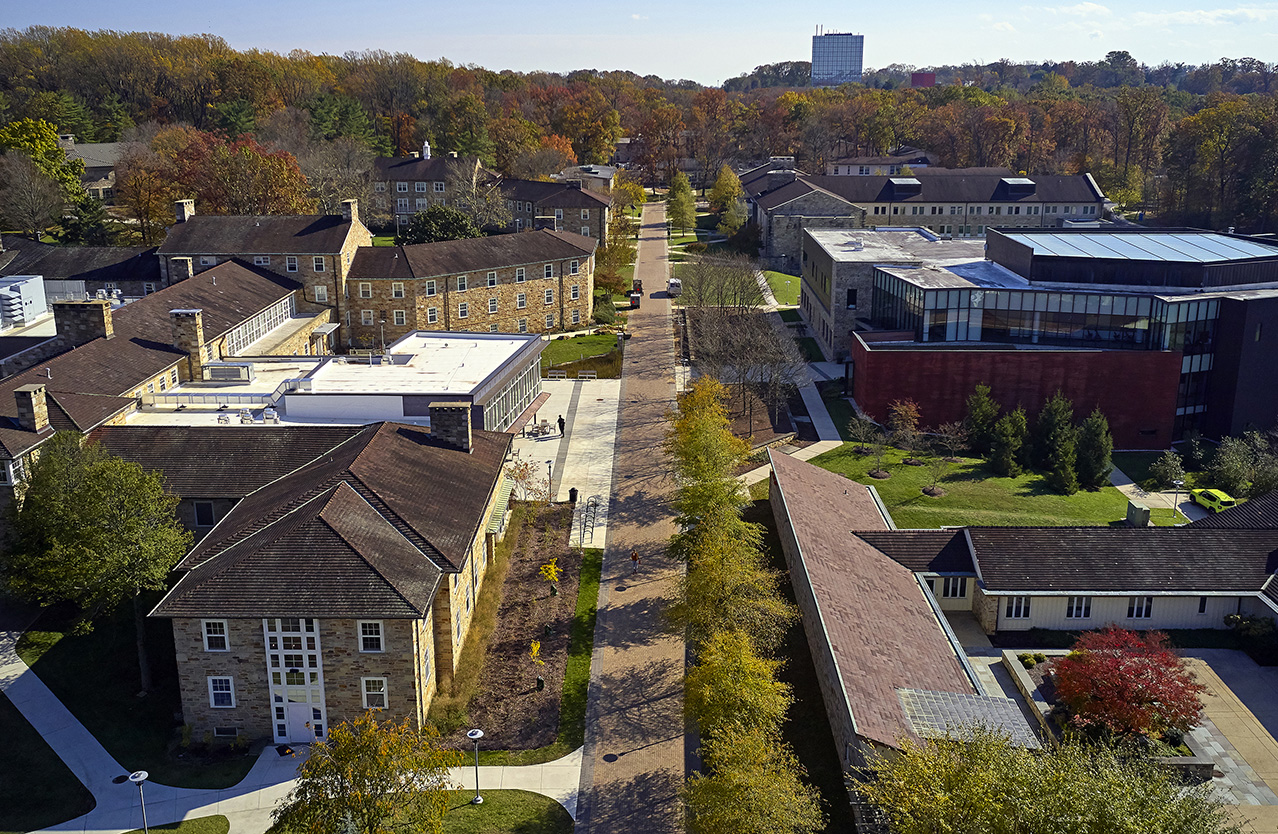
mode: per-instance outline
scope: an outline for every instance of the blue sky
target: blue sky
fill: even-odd
[[[1151,65],[1167,60],[1201,64],[1224,56],[1278,59],[1278,1],[1209,4],[1190,0],[1153,0],[1148,4],[1064,0],[1040,5],[917,0],[906,7],[885,3],[813,0],[676,3],[660,0],[638,5],[579,0],[530,1],[470,0],[459,2],[388,0],[365,4],[327,0],[204,0],[130,0],[121,4],[75,0],[0,0],[0,26],[23,28],[33,24],[222,35],[233,47],[339,53],[349,50],[380,49],[501,69],[527,70],[619,69],[714,84],[764,63],[810,58],[810,38],[819,23],[828,31],[859,32],[866,36],[865,61],[871,68],[899,62],[918,66],[999,60],[1095,60],[1118,48]]]

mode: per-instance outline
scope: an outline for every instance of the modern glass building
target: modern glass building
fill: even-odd
[[[859,83],[862,79],[863,66],[864,36],[859,34],[848,34],[835,33],[814,35],[812,43],[811,82],[812,86],[836,86],[846,83]]]

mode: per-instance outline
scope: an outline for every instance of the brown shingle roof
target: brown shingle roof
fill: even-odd
[[[104,426],[91,434],[91,438],[112,454],[137,463],[147,470],[162,472],[168,489],[185,498],[239,498],[305,465],[365,430],[364,426],[218,426],[214,427],[168,426]]]
[[[432,156],[429,160],[417,157],[379,157],[374,160],[373,179],[384,181],[447,181],[448,172],[453,169],[464,171],[474,170],[475,157]]]
[[[1096,202],[1102,198],[1087,175],[1037,175],[1030,177],[1036,185],[1035,194],[1012,197],[1003,184],[1006,174],[975,174],[959,169],[929,175],[924,168],[916,176],[922,186],[920,194],[902,198],[892,196],[890,176],[811,176],[803,178],[810,186],[826,190],[854,204],[881,202],[949,202],[960,203],[1057,201],[1062,202]]]
[[[838,668],[841,688],[858,734],[879,744],[895,746],[902,736],[914,735],[897,689],[978,694],[913,573],[848,531],[870,528],[879,511],[867,488],[807,463],[770,453],[775,482],[781,500],[773,500],[774,513],[787,513],[801,552],[802,564],[790,564],[792,574],[805,573],[819,613],[819,621],[806,621],[805,628],[823,631]],[[878,530],[888,527],[879,516]]]
[[[590,190],[557,182],[534,181],[511,179],[503,179],[501,185],[501,191],[507,199],[533,202],[536,207],[567,207],[600,208],[609,206],[610,202],[608,198]]]
[[[857,535],[890,558],[913,571],[947,573],[972,573],[974,569],[964,530],[894,530],[890,531],[857,531]]]
[[[412,245],[401,247],[417,279],[481,270],[542,263],[571,258],[585,259],[595,251],[596,243],[593,239],[573,233],[541,230],[529,232],[496,235],[471,239]]]
[[[38,275],[51,280],[81,280],[91,283],[160,282],[159,260],[154,247],[60,246],[37,244],[31,241],[6,237],[3,242],[6,248],[13,247],[15,256],[6,263],[0,263],[0,275]]]
[[[159,251],[162,255],[197,255],[201,254],[238,256],[250,254],[334,254],[340,252],[353,224],[338,215],[281,216],[277,215],[251,216],[218,216],[197,214],[184,222],[173,225]]]

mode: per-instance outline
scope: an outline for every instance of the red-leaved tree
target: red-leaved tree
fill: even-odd
[[[1171,729],[1185,733],[1199,722],[1202,711],[1201,694],[1205,688],[1194,681],[1183,661],[1168,644],[1167,634],[1159,632],[1138,633],[1112,626],[1082,634],[1072,648],[1071,654],[1053,664],[1057,696],[1069,709],[1072,723],[1079,728],[1102,729],[1116,736],[1144,735],[1156,737]]]

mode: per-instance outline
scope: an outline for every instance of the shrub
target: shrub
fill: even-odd
[[[595,297],[593,308],[593,317],[596,323],[601,324],[613,324],[616,320],[617,314],[616,307],[610,294],[602,294]]]
[[[1047,658],[1045,654],[1041,652],[1036,652],[1032,655],[1035,662],[1040,664],[1046,662]]]
[[[690,254],[701,254],[706,252],[709,244],[699,241],[689,243],[684,247],[686,252]]]
[[[1033,653],[1024,652],[1017,655],[1018,659],[1024,668],[1029,669],[1033,668],[1039,662]]]

